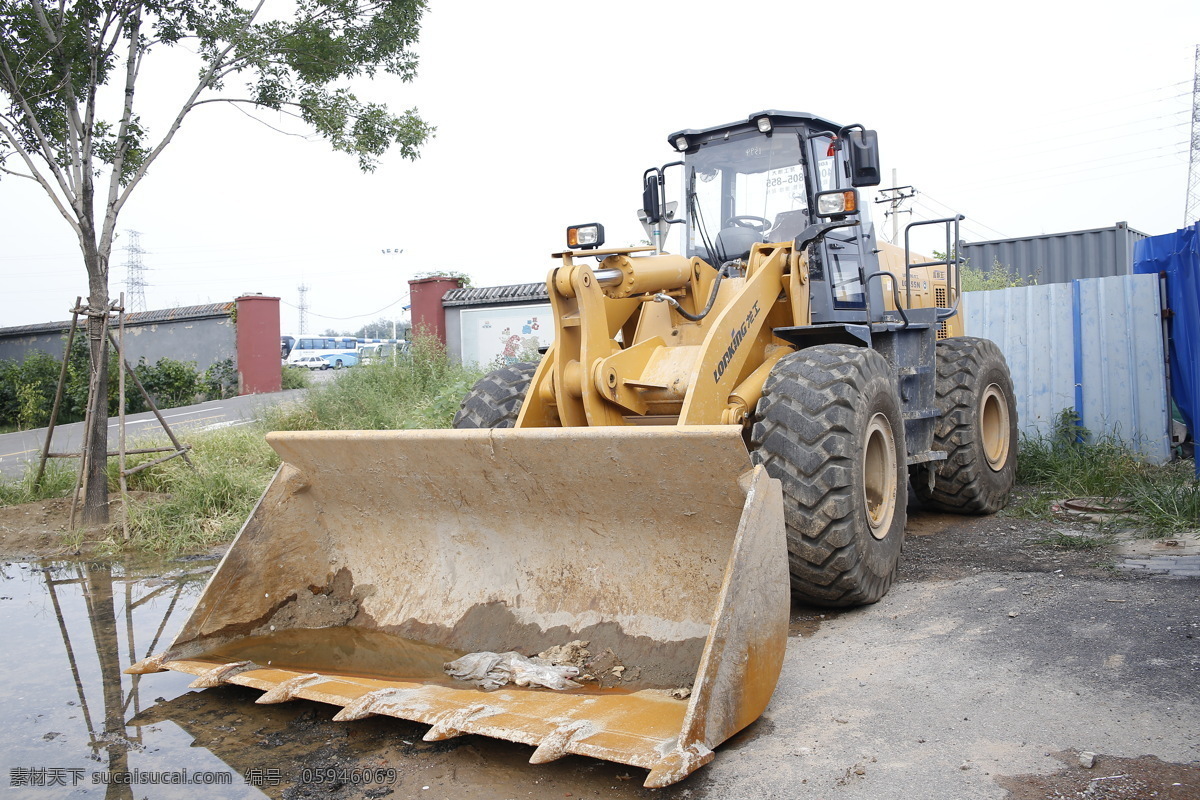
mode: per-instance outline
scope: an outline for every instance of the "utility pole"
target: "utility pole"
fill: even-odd
[[[899,215],[903,213],[912,214],[911,209],[902,209],[900,204],[918,194],[912,185],[898,186],[897,170],[893,168],[892,173],[893,187],[879,190],[880,195],[874,202],[878,204],[886,203],[891,207],[885,213],[885,218],[891,216],[891,233],[890,244],[897,244],[899,233]]]
[[[298,333],[301,335],[307,333],[308,319],[308,308],[307,293],[310,287],[303,283],[298,287],[299,299],[298,307],[299,311],[299,328]]]
[[[385,255],[398,255],[403,254],[404,249],[400,248],[381,248],[381,253]],[[393,314],[392,325],[392,338],[394,341],[397,337],[397,323]],[[393,357],[395,351],[393,349]]]
[[[1196,46],[1194,61],[1194,82],[1192,102],[1190,150],[1187,197],[1185,207],[1185,227],[1200,219],[1200,45]]]
[[[126,281],[126,312],[146,311],[145,289],[146,283],[144,275],[145,267],[142,256],[146,253],[140,244],[140,232],[129,228],[126,232],[129,237],[129,241],[125,248],[127,256],[126,265],[127,274]]]

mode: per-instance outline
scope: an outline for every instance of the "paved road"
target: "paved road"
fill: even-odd
[[[265,407],[298,398],[305,390],[290,390],[271,394],[251,395],[164,410],[162,414],[172,429],[180,433],[222,425],[241,424],[255,419],[259,410]],[[29,463],[36,464],[45,439],[46,428],[0,435],[0,475],[9,478],[21,477]],[[51,452],[78,452],[84,424],[79,422],[55,427]],[[151,411],[127,416],[128,436],[137,437],[141,434],[157,433],[161,430]],[[109,420],[110,446],[115,450],[118,419]]]

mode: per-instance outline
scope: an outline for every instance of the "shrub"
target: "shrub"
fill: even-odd
[[[282,371],[281,386],[284,390],[308,388],[313,384],[309,370],[305,369],[283,366]]]
[[[238,377],[233,358],[228,358],[208,366],[201,380],[201,385],[205,400],[219,400],[231,398],[237,395],[238,389]]]
[[[1010,269],[996,260],[990,270],[986,271],[972,267],[968,264],[963,264],[961,278],[963,291],[982,291],[995,290],[1037,284],[1037,275],[1022,276],[1014,269]]]
[[[143,357],[133,369],[138,377],[159,408],[169,408],[194,403],[197,395],[202,389],[200,378],[194,362],[183,362],[164,357],[158,360],[153,367],[148,366]]]

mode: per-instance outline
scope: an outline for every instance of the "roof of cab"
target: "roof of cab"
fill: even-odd
[[[839,130],[842,126],[827,119],[805,112],[792,112],[769,109],[751,114],[746,119],[700,129],[686,129],[674,132],[667,137],[668,142],[674,146],[675,139],[681,135],[686,136],[691,140],[695,137],[738,128],[755,125],[757,119],[766,116],[771,118],[773,123],[777,125],[792,123],[813,123],[817,126],[833,131]]]

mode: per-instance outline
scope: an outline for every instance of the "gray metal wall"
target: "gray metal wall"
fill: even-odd
[[[178,320],[126,327],[125,340],[128,361],[135,366],[143,356],[150,365],[165,357],[186,362],[194,362],[201,372],[214,363],[229,358],[236,360],[236,328],[231,318],[226,315],[214,318]],[[64,351],[66,328],[18,335],[0,335],[0,360],[23,361],[30,352],[40,350],[60,359]]]
[[[1021,432],[1027,435],[1048,435],[1063,409],[1074,409],[1087,429],[1099,434],[1111,434],[1131,445],[1151,463],[1164,463],[1170,459],[1168,400],[1158,279],[1155,275],[1130,275],[963,294],[966,334],[995,340],[1006,356],[1014,381]]]
[[[1113,227],[1019,238],[960,244],[960,250],[972,267],[989,273],[997,262],[1027,280],[1032,276],[1033,282],[1040,284],[1063,283],[1078,279],[1105,277],[1131,274],[1134,244],[1147,235],[1129,228],[1126,222],[1118,222]]]

